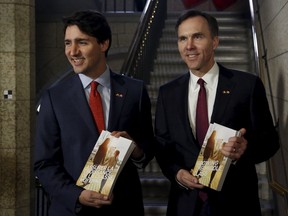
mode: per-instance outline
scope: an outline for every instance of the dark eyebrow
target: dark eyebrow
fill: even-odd
[[[90,41],[89,38],[78,38],[74,39],[76,42],[83,41]],[[64,41],[71,41],[71,39],[64,39]]]
[[[178,36],[178,40],[179,39],[189,38],[189,37],[193,38],[205,35],[201,32],[195,32],[197,33],[193,33],[193,34],[188,36],[186,35],[182,35]]]
[[[200,36],[205,35],[201,32],[196,32],[198,33],[193,34],[193,37],[198,36],[196,37]]]

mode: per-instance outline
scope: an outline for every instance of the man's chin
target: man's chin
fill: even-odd
[[[79,68],[75,68],[75,66],[73,69],[75,73],[79,74],[82,73],[82,70],[79,70]]]

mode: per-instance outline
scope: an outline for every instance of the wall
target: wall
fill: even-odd
[[[19,0],[12,1],[0,0],[0,90],[1,94],[0,103],[0,216],[15,216],[30,215],[31,195],[31,184],[35,178],[31,178],[31,161],[34,125],[34,118],[35,114],[34,110],[35,74],[35,36],[34,13],[35,5],[33,0]]]
[[[269,163],[271,170],[271,185],[275,194],[275,202],[279,211],[276,216],[288,216],[287,200],[288,190],[288,159],[284,160],[288,154],[288,103],[288,60],[288,45],[287,41],[288,27],[288,0],[275,1],[259,0],[257,1],[259,9],[259,16],[255,16],[258,23],[257,28],[259,35],[263,32],[263,40],[260,40],[259,46],[260,54],[260,60],[261,76],[265,84],[270,103],[271,109],[274,115],[275,122],[278,126],[280,136],[281,148],[271,161]],[[267,67],[265,67],[265,63],[267,63]],[[265,50],[267,51],[265,56]]]

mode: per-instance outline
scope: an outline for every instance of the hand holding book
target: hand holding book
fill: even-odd
[[[118,137],[114,136],[108,131],[102,131],[82,171],[82,172],[75,184],[89,190],[92,190],[105,195],[110,196],[117,179],[126,162],[130,156],[135,146],[132,140],[119,136]]]
[[[234,159],[239,159],[241,155],[239,149],[231,145],[231,144],[235,145],[237,138],[241,136],[240,132],[216,123],[210,124],[205,138],[193,170],[191,170],[193,175],[197,177],[200,183],[215,190],[219,191],[221,190],[227,173],[233,158]],[[234,139],[236,140],[231,140],[231,138]],[[223,155],[222,150],[224,153]]]
[[[144,155],[144,154],[143,150],[139,147],[138,147],[136,143],[134,143],[135,145],[135,147],[131,154],[131,158],[135,160],[142,159]],[[117,137],[121,137],[119,136],[126,138],[130,140],[132,140],[132,139],[129,134],[125,131],[115,131],[111,132],[111,135]]]
[[[238,136],[230,137],[226,145],[224,146],[222,146],[221,151],[225,156],[229,157],[233,160],[235,161],[239,159],[243,154],[245,151],[247,147],[247,140],[243,137],[247,131],[243,128],[239,130],[240,136]]]

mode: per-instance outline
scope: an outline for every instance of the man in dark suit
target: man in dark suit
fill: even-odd
[[[100,216],[119,215],[144,216],[144,210],[140,180],[137,169],[145,167],[154,155],[152,148],[154,140],[150,100],[145,86],[143,82],[112,72],[106,62],[107,53],[111,45],[111,31],[106,19],[101,13],[93,11],[80,11],[64,19],[65,45],[65,53],[73,68],[75,74],[47,90],[42,96],[40,109],[37,119],[37,126],[34,161],[34,170],[49,198],[50,203],[49,210],[49,216],[55,216],[96,215]],[[121,136],[131,139],[135,142],[136,147],[119,176],[111,197],[76,186],[76,182],[99,136],[96,124],[89,106],[90,84],[93,80],[99,82],[98,91],[101,96],[104,113],[105,129],[112,132],[111,134],[117,137]]]
[[[155,120],[155,132],[157,141],[156,158],[164,174],[171,182],[170,192],[167,211],[168,216],[197,216],[201,215],[224,216],[241,216],[246,215],[261,216],[261,211],[258,194],[258,182],[255,164],[265,161],[272,157],[279,148],[278,136],[274,127],[268,104],[264,87],[259,77],[248,73],[227,69],[214,61],[214,51],[217,47],[219,42],[218,35],[218,24],[215,18],[199,11],[187,10],[179,18],[176,25],[176,30],[178,37],[178,49],[183,60],[187,65],[189,72],[160,87]],[[192,175],[190,171],[194,167],[200,148],[195,125],[196,108],[199,86],[196,81],[200,78],[204,80],[207,94],[208,114],[209,122],[221,124],[241,132],[242,137],[231,137],[228,143],[222,147],[221,152],[234,160],[227,174],[222,191],[218,192],[199,184],[197,178]]]

